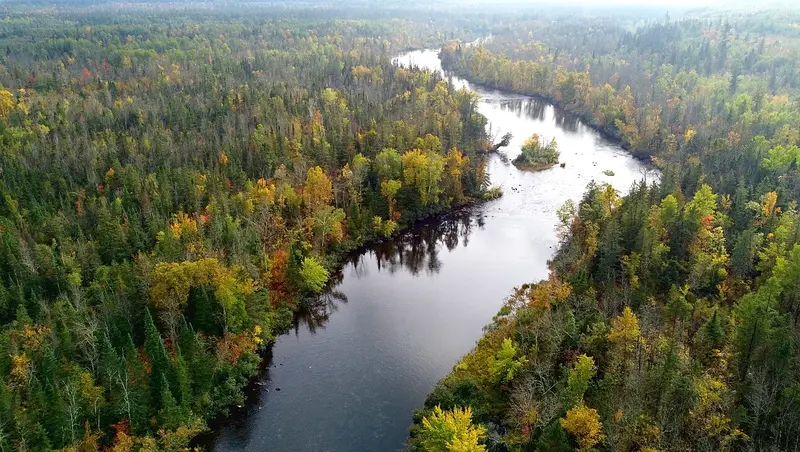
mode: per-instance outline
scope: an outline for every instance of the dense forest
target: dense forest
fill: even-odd
[[[10,2],[0,20],[0,278],[0,437],[0,452],[53,450],[182,451],[212,421],[244,401],[243,387],[259,372],[263,351],[324,291],[348,251],[392,236],[418,220],[497,195],[485,166],[492,144],[474,94],[453,89],[438,73],[392,65],[392,57],[407,48],[440,47],[445,68],[480,84],[550,100],[662,170],[660,181],[621,194],[610,185],[590,184],[583,198],[559,210],[559,249],[552,259],[550,279],[516,288],[477,345],[432,392],[412,425],[409,449],[439,451],[588,450],[800,450],[800,216],[800,15],[794,10],[725,13],[701,10],[674,18],[626,13],[563,14],[563,9],[520,13],[449,7],[358,4],[354,6],[281,4],[228,8],[190,2],[113,4],[79,0],[70,2]],[[540,170],[557,162],[559,148],[532,136],[518,165]]]
[[[367,242],[387,237],[414,221],[486,196],[489,177],[484,168],[485,119],[476,113],[473,95],[455,90],[433,73],[393,66],[391,56],[403,49],[441,40],[433,26],[405,21],[320,20],[300,15],[228,14],[188,10],[163,11],[157,8],[138,11],[10,11],[0,25],[0,349],[0,450],[183,450],[208,422],[244,400],[241,388],[259,371],[260,353],[293,320],[293,313],[323,289],[344,253]]]
[[[506,23],[482,44],[447,43],[441,50],[446,68],[490,86],[546,98],[568,110],[663,170],[659,184],[640,184],[623,197],[611,185],[590,184],[581,201],[567,202],[559,212],[560,248],[552,260],[550,279],[516,288],[477,345],[431,393],[412,430],[411,449],[440,451],[527,450],[555,451],[796,450],[800,447],[800,224],[796,202],[800,199],[800,39],[797,12],[784,10],[756,13],[700,14],[675,20],[668,17],[633,27],[616,19],[567,17]]]

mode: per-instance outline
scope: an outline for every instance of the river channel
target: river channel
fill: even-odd
[[[478,111],[488,118],[492,134],[498,137],[509,131],[514,137],[505,154],[513,160],[525,139],[533,133],[558,142],[564,169],[558,166],[542,172],[522,172],[498,156],[491,157],[488,166],[493,183],[503,188],[504,197],[415,227],[395,239],[366,249],[343,267],[340,280],[319,302],[318,306],[299,319],[295,329],[279,338],[272,350],[270,363],[260,382],[253,386],[247,405],[233,414],[211,439],[215,451],[393,451],[404,447],[412,417],[434,386],[475,343],[514,287],[547,277],[547,263],[557,247],[556,210],[568,199],[579,201],[589,181],[608,182],[623,194],[640,179],[656,180],[658,174],[576,118],[541,100],[477,87],[467,81],[445,74],[454,86],[472,90],[480,96]],[[435,50],[409,52],[396,58],[396,63],[441,71],[441,63]]]

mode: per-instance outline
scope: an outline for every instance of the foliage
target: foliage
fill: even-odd
[[[541,15],[531,18],[517,18],[493,29],[492,38],[472,46],[453,40],[442,47],[443,66],[479,84],[546,98],[554,103],[557,117],[574,115],[662,169],[659,181],[641,181],[624,194],[607,184],[589,183],[583,198],[566,204],[557,212],[559,248],[549,265],[552,272],[546,280],[516,288],[476,346],[439,384],[420,415],[427,415],[435,404],[457,400],[475,411],[477,421],[492,429],[491,444],[513,444],[523,450],[699,450],[790,450],[800,445],[798,339],[800,260],[800,176],[797,163],[800,83],[794,62],[779,55],[798,55],[800,42],[792,24],[798,20],[797,11],[739,13],[708,10],[673,19],[629,20],[622,16]],[[527,358],[510,380],[498,385],[499,370],[476,366],[475,362],[509,363],[519,356]]]
[[[422,428],[419,441],[425,450],[435,452],[482,452],[487,449],[479,443],[486,437],[486,429],[482,426],[476,426],[472,424],[472,413],[470,408],[454,408],[450,410],[444,411],[437,405],[430,416],[426,416],[422,421]]]
[[[489,369],[493,380],[497,383],[509,383],[527,362],[527,358],[523,356],[516,358],[519,351],[519,348],[511,339],[507,338],[503,341],[501,349],[489,360]]]
[[[567,411],[566,416],[560,420],[561,426],[570,434],[575,438],[581,451],[585,451],[590,450],[603,439],[602,426],[598,412],[594,409],[581,404]]]
[[[618,345],[629,352],[635,347],[641,336],[641,332],[639,326],[639,322],[637,317],[630,308],[626,306],[621,315],[616,318],[612,321],[611,330],[608,335],[608,339],[613,343]]]
[[[551,140],[548,144],[542,145],[540,137],[534,134],[527,139],[521,148],[521,153],[512,161],[515,165],[521,168],[535,170],[548,168],[558,163],[560,154],[555,139]]]
[[[328,270],[313,257],[306,257],[303,261],[300,270],[300,275],[305,286],[309,291],[317,294],[322,292],[328,280],[329,276]]]
[[[327,16],[289,2],[232,12],[190,5],[112,6],[65,4],[53,9],[18,3],[8,9],[0,30],[4,53],[0,77],[0,342],[6,351],[0,359],[0,450],[100,449],[133,450],[184,450],[210,418],[226,414],[230,405],[244,403],[243,387],[259,370],[260,353],[291,321],[301,299],[322,292],[343,253],[369,241],[390,236],[418,219],[483,197],[485,119],[477,113],[472,95],[451,88],[437,73],[392,65],[391,56],[408,47],[441,44],[442,23],[435,27],[422,17],[368,19],[350,6]],[[463,30],[454,20],[447,20],[449,31]]]
[[[584,354],[580,356],[575,364],[574,368],[570,370],[567,382],[566,396],[568,405],[573,407],[582,401],[584,395],[589,386],[591,380],[595,375],[597,370],[593,358]]]

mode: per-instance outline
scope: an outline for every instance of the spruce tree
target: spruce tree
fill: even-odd
[[[172,367],[170,359],[161,337],[154,323],[154,321],[148,309],[145,316],[145,334],[144,351],[149,361],[150,373],[151,403],[151,407],[163,407],[164,402],[162,398],[164,390],[154,390],[161,387],[163,379],[171,381]]]

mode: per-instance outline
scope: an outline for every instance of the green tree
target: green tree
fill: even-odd
[[[535,170],[547,168],[558,163],[560,155],[555,139],[546,145],[542,145],[540,138],[536,133],[530,136],[521,147],[521,152],[513,161],[513,163],[523,169],[530,169]]]
[[[505,338],[502,343],[501,349],[494,355],[489,358],[489,370],[494,382],[498,384],[502,384],[510,382],[527,363],[527,359],[524,355],[517,358],[519,351],[519,346],[509,338]]]
[[[402,159],[397,150],[390,148],[385,148],[375,156],[373,166],[379,181],[384,181],[392,179],[396,179],[401,176],[402,166]]]
[[[159,424],[168,429],[175,429],[184,424],[186,413],[177,403],[173,395],[166,377],[162,375],[162,381],[160,387],[160,393],[161,407],[158,413],[159,420]]]
[[[595,375],[597,370],[593,358],[584,354],[579,357],[573,368],[569,371],[566,393],[566,398],[567,406],[571,408],[582,402],[584,394],[588,388],[591,380]]]
[[[159,333],[148,310],[146,309],[144,330],[145,334],[145,340],[143,349],[149,360],[151,397],[151,406],[164,408],[164,402],[163,397],[165,394],[163,385],[171,379],[172,369],[172,363]]]
[[[313,257],[307,257],[303,259],[299,273],[306,290],[317,294],[322,292],[328,280],[329,274],[323,265]]]
[[[322,253],[325,249],[329,241],[338,242],[344,238],[344,232],[342,223],[345,219],[345,212],[341,209],[335,208],[331,206],[324,206],[315,210],[312,217],[312,228],[317,239],[315,243],[316,250]]]
[[[392,220],[398,220],[400,216],[396,206],[396,196],[402,185],[401,181],[390,179],[381,182],[380,193],[386,200],[388,207],[389,218]]]
[[[439,184],[443,176],[445,165],[445,158],[438,154],[414,149],[402,155],[404,182],[404,186],[414,187],[417,191],[421,204],[426,207],[429,203],[437,203],[442,190]]]

